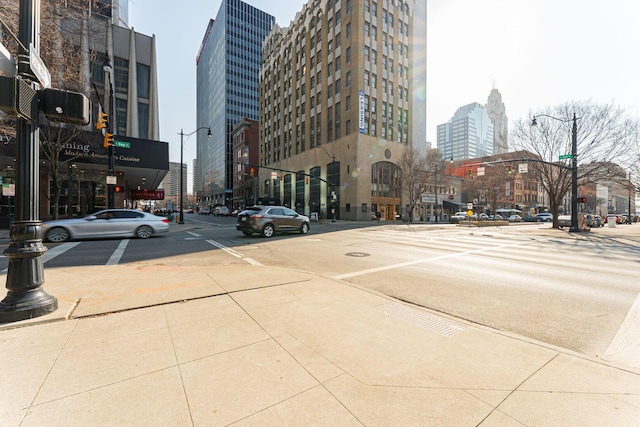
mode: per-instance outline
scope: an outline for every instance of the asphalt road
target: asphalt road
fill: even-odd
[[[578,235],[551,229],[549,224],[540,224],[491,228],[470,228],[448,225],[415,226],[369,223],[329,222],[313,223],[309,235],[293,233],[266,239],[256,235],[247,237],[235,230],[235,218],[218,218],[211,216],[185,215],[185,221],[191,229],[148,239],[117,239],[47,244],[49,250],[45,256],[45,270],[74,265],[114,265],[151,259],[163,264],[186,263],[197,265],[257,264],[294,268],[338,279],[410,302],[497,329],[516,333],[592,356],[610,358],[617,353],[637,353],[640,346],[637,321],[640,311],[640,268],[640,225],[627,226],[628,236],[619,228],[615,237],[606,228]],[[6,268],[7,260],[0,257],[0,269]],[[640,361],[624,362],[640,368]]]

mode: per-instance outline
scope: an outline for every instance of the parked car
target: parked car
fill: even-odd
[[[510,222],[520,222],[522,221],[522,217],[521,216],[516,214],[513,214],[509,216],[507,220]]]
[[[236,216],[242,211],[239,209],[235,209],[235,210],[231,212],[230,216]]]
[[[65,219],[43,222],[42,227],[43,235],[45,241],[57,243],[73,239],[138,237],[144,239],[160,233],[169,232],[169,222],[168,218],[154,215],[150,213],[129,209],[108,209],[80,218]]]
[[[214,215],[217,216],[229,216],[230,214],[230,210],[225,206],[218,206],[214,208]]]
[[[478,219],[482,221],[487,220],[489,220],[489,215],[488,215],[485,213],[480,213],[478,217]]]
[[[564,227],[570,227],[571,225],[571,215],[559,215],[558,218],[558,228],[562,229]]]
[[[201,215],[210,215],[211,211],[209,207],[201,207],[198,212],[200,216]]]
[[[454,223],[455,224],[461,222],[459,221],[464,221],[468,219],[466,212],[460,211],[461,212],[456,212],[455,214],[450,216],[449,221],[450,223]]]
[[[624,219],[619,215],[613,214],[609,214],[605,216],[603,220],[603,224],[606,223],[607,223],[608,225],[609,221],[613,221],[617,224],[621,224],[624,223]]]
[[[537,222],[537,218],[536,216],[528,215],[522,218],[523,223],[524,222]]]
[[[536,216],[537,223],[538,222],[552,222],[553,220],[553,214],[551,213],[538,213]]]
[[[302,234],[307,234],[310,227],[310,221],[308,217],[300,214],[284,206],[253,206],[246,209],[238,214],[237,224],[236,229],[247,236],[257,233],[261,234],[265,237],[271,237],[277,232],[298,232]]]

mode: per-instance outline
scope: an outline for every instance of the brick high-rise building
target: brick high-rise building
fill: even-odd
[[[424,97],[414,96],[416,69],[421,70],[419,78],[423,80],[426,61],[424,29],[426,22],[426,8],[418,15],[414,14],[414,2],[393,0],[310,0],[286,29],[276,25],[263,45],[263,64],[260,76],[260,196],[280,199],[282,203],[304,213],[323,212],[326,216],[352,220],[369,219],[373,211],[380,211],[384,219],[395,219],[395,214],[405,214],[398,162],[404,149],[413,145],[414,121],[424,126],[425,117],[413,117],[414,109],[424,112]],[[426,145],[425,132],[419,132],[421,140],[414,143]],[[423,58],[423,67],[416,67],[416,58]],[[272,179],[272,170],[277,172],[276,179]]]

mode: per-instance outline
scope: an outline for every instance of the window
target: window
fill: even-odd
[[[346,37],[349,38],[350,38],[351,32],[351,23],[349,23],[351,22],[347,23],[346,30]]]
[[[349,70],[346,75],[346,87],[350,87],[351,85],[351,73]]]
[[[377,63],[377,51],[373,49],[371,51],[371,61],[373,65],[376,65]]]
[[[350,110],[351,102],[351,97],[349,94],[346,98],[345,104],[346,111],[348,111]]]
[[[365,22],[364,29],[365,38],[370,36],[370,26],[369,22]]]
[[[137,63],[137,69],[136,71],[137,75],[138,97],[141,98],[149,99],[150,87],[150,68],[148,65]]]
[[[376,74],[372,74],[371,77],[371,86],[375,88],[377,87],[377,76]]]
[[[366,86],[370,86],[370,73],[367,71],[365,71],[364,74],[364,85]]]
[[[369,62],[370,60],[370,48],[367,46],[365,46],[364,49],[364,58],[366,62]]]
[[[346,50],[346,61],[347,63],[351,63],[351,49],[349,46]]]

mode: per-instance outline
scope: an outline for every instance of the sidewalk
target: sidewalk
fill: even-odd
[[[59,309],[48,316],[0,326],[0,363],[3,367],[0,385],[0,421],[1,426],[120,426],[124,425],[179,426],[239,425],[248,426],[361,426],[637,426],[640,421],[640,371],[596,360],[539,342],[432,313],[339,281],[299,271],[254,265],[198,266],[197,254],[184,257],[175,266],[157,260],[114,267],[95,266],[46,269],[45,290],[59,299]]]

